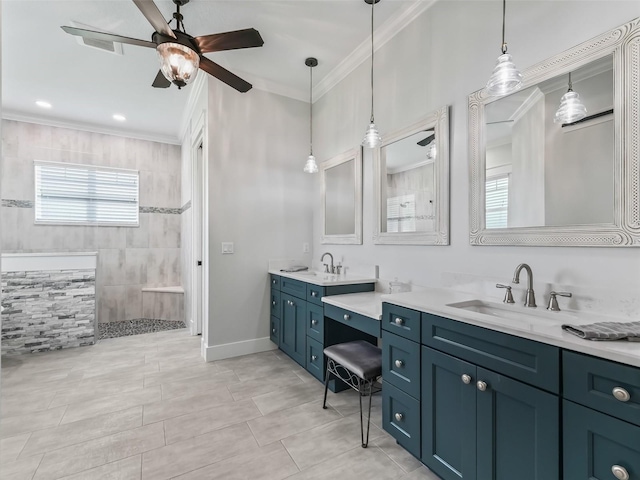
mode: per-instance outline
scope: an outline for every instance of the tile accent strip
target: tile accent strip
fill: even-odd
[[[2,207],[6,207],[27,208],[34,208],[34,202],[29,200],[20,200],[6,199],[2,199]]]
[[[191,200],[189,200],[181,207],[180,212],[181,213],[183,213],[191,207]]]
[[[186,328],[184,321],[175,321],[144,318],[130,320],[100,323],[98,327],[100,340],[110,338],[114,338],[169,330]]]
[[[147,207],[139,206],[139,213],[148,213],[171,214],[180,214],[182,209],[178,208],[152,207]]]
[[[2,272],[2,319],[1,346],[2,354],[19,354],[39,352],[95,344],[95,312],[96,308],[95,283],[96,269],[73,270]]]

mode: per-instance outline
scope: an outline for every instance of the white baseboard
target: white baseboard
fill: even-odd
[[[245,355],[273,350],[277,349],[277,346],[271,341],[269,337],[255,339],[219,345],[206,346],[203,338],[202,349],[202,353],[204,358],[207,362]]]

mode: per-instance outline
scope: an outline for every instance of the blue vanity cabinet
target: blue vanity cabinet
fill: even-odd
[[[302,366],[306,368],[306,330],[305,326],[306,312],[306,301],[283,292],[281,292],[281,298],[282,312],[280,332],[280,348],[294,360]]]
[[[270,274],[270,281],[270,340],[277,345],[280,346],[280,335],[281,313],[281,306],[280,277],[276,275]]]

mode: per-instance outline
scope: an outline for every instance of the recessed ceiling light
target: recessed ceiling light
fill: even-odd
[[[39,100],[35,102],[37,106],[47,109],[52,108],[52,107],[51,103],[41,100]]]
[[[117,121],[122,122],[126,121],[126,117],[124,115],[118,114],[114,114],[112,117],[113,119]]]

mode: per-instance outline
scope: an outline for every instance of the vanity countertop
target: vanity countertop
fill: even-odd
[[[268,273],[320,286],[334,286],[358,284],[370,283],[374,283],[378,280],[375,278],[348,273],[349,274],[330,274],[311,270],[299,272],[285,272],[275,269],[269,269]]]
[[[542,305],[533,310],[518,304],[502,306],[507,311],[513,309],[514,314],[522,313],[522,317],[517,320],[502,318],[450,306],[452,304],[478,299],[478,295],[446,289],[429,288],[420,291],[392,294],[384,294],[377,292],[356,293],[323,297],[323,302],[373,318],[380,320],[382,313],[382,303],[386,302],[396,305],[444,317],[469,324],[529,339],[633,366],[640,367],[640,343],[625,341],[596,341],[584,340],[561,329],[562,324],[584,325],[601,321],[613,321],[628,322],[634,319],[607,317],[599,313],[564,310],[557,312],[548,312]]]

